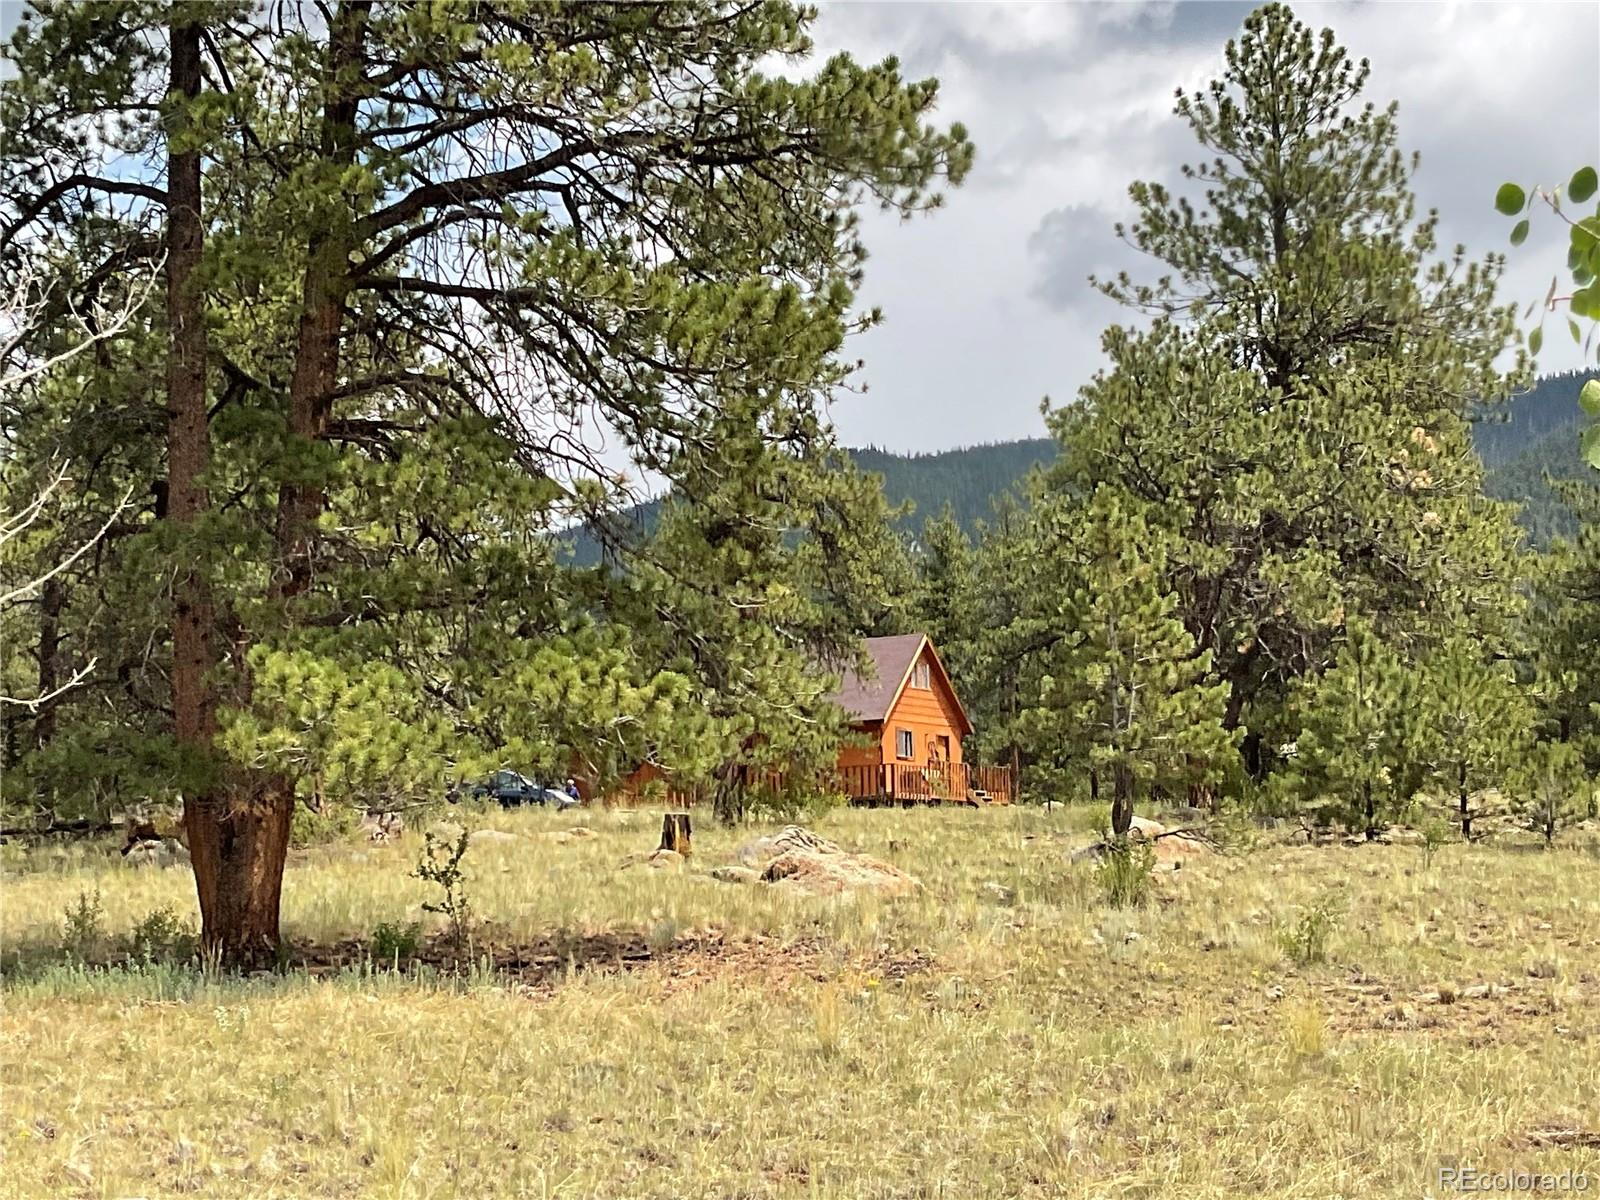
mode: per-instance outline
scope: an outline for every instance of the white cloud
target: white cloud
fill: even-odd
[[[825,5],[816,32],[820,50],[847,49],[864,60],[896,53],[909,76],[941,79],[940,119],[965,121],[978,148],[977,166],[943,211],[908,223],[874,214],[865,223],[871,251],[863,299],[885,307],[887,324],[859,339],[851,352],[866,358],[867,397],[841,399],[834,412],[846,441],[920,450],[1041,433],[1040,396],[1068,399],[1098,366],[1098,333],[1121,312],[1089,289],[1086,274],[1139,263],[1115,238],[1111,226],[1127,213],[1126,186],[1135,178],[1170,178],[1197,150],[1171,109],[1174,89],[1200,85],[1220,67],[1222,46],[1249,10],[1240,4],[1003,4],[848,2]],[[1415,183],[1421,208],[1439,208],[1443,243],[1464,242],[1474,256],[1506,249],[1509,222],[1492,211],[1492,191],[1505,178],[1553,184],[1600,153],[1600,97],[1592,65],[1600,45],[1600,6],[1461,3],[1317,4],[1295,6],[1308,23],[1331,26],[1352,55],[1372,60],[1371,100],[1399,102],[1402,145],[1423,155]],[[1533,237],[1510,255],[1505,293],[1521,303],[1541,299],[1564,256],[1564,230],[1553,219],[1535,220]],[[1549,339],[1540,368],[1565,370],[1581,359],[1564,334]]]

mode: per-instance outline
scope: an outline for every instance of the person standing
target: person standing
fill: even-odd
[[[566,781],[564,793],[567,799],[558,805],[558,811],[564,811],[569,808],[578,806],[581,802],[581,797],[574,779],[569,777]]]

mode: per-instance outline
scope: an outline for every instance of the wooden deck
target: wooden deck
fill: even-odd
[[[855,804],[915,804],[920,803],[1011,804],[1016,796],[1010,767],[952,763],[920,765],[886,764],[841,768],[839,772],[843,793]]]
[[[954,803],[974,805],[1008,805],[1015,801],[1013,772],[1007,766],[988,766],[959,763],[940,763],[931,765],[889,764],[842,767],[817,783],[818,789],[837,789],[854,805],[874,806]],[[656,789],[654,802],[650,791],[619,791],[604,801],[609,806],[631,807],[656,802],[687,809],[705,801],[702,788],[674,786],[668,782],[663,793]],[[780,789],[786,780],[782,772],[769,772],[758,776],[752,771],[745,786]]]

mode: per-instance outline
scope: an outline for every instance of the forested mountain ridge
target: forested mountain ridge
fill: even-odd
[[[1545,375],[1505,405],[1483,410],[1473,427],[1473,443],[1486,467],[1485,490],[1494,498],[1525,503],[1520,520],[1538,545],[1575,531],[1576,520],[1544,478],[1547,472],[1554,480],[1583,479],[1592,475],[1579,455],[1578,432],[1583,420],[1577,397],[1585,381],[1600,377],[1600,369]],[[1030,438],[927,454],[905,455],[874,448],[850,450],[851,457],[862,470],[882,475],[887,500],[895,506],[909,500],[915,506],[907,522],[915,530],[949,503],[957,523],[971,535],[977,522],[988,517],[994,499],[1018,486],[1034,466],[1053,462],[1059,449],[1051,438]]]
[[[1600,371],[1575,371],[1541,377],[1505,405],[1483,410],[1473,427],[1473,442],[1487,469],[1485,489],[1492,497],[1524,503],[1519,519],[1537,545],[1575,531],[1575,519],[1544,478],[1581,479],[1588,473],[1578,451],[1578,431],[1582,418],[1576,398],[1585,380],[1600,377]],[[906,532],[914,533],[948,504],[957,523],[970,536],[990,516],[995,499],[1019,488],[1032,468],[1053,462],[1059,450],[1054,440],[1041,436],[927,453],[905,454],[873,446],[846,450],[858,469],[882,477],[884,493],[892,508],[910,502],[911,508],[898,522]],[[651,501],[632,509],[630,517],[646,530],[655,528],[659,502]],[[582,534],[575,539],[574,559],[585,564],[597,560],[598,548]]]
[[[1474,443],[1486,466],[1485,491],[1495,498],[1523,503],[1519,521],[1537,545],[1546,545],[1553,538],[1576,534],[1578,520],[1546,480],[1590,479],[1594,474],[1583,461],[1579,449],[1579,431],[1584,419],[1578,404],[1578,393],[1587,380],[1600,377],[1600,369],[1540,377],[1528,391],[1516,397],[1501,414],[1490,414],[1474,426]]]
[[[846,449],[846,453],[859,469],[882,477],[884,494],[892,508],[909,501],[912,507],[897,522],[904,532],[915,533],[929,517],[937,516],[948,503],[959,525],[970,534],[990,515],[995,498],[1018,487],[1033,467],[1053,461],[1058,449],[1053,439],[1039,437],[919,454],[901,454],[875,447]],[[659,518],[660,500],[649,500],[629,510],[625,519],[646,533],[656,528]],[[571,557],[578,565],[591,565],[599,559],[599,546],[585,531],[572,536]]]
[[[925,454],[903,455],[872,447],[848,451],[858,468],[882,477],[885,496],[892,507],[910,500],[914,509],[901,521],[918,530],[925,519],[940,514],[947,503],[960,527],[972,534],[978,522],[989,517],[994,499],[1018,486],[1035,466],[1053,462],[1058,450],[1054,440],[1041,437],[989,444]]]
[[[1578,404],[1578,394],[1586,380],[1600,377],[1600,370],[1580,370],[1540,376],[1527,391],[1517,394],[1507,405],[1482,409],[1474,426],[1474,444],[1486,467],[1492,471],[1520,458],[1530,449],[1544,443],[1552,433],[1574,429],[1581,421]]]

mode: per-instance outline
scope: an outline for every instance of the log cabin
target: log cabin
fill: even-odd
[[[864,647],[868,665],[864,671],[846,671],[831,699],[845,712],[851,731],[840,751],[836,783],[853,803],[1011,803],[1014,783],[1009,767],[975,765],[964,760],[963,740],[974,728],[930,639],[921,633],[865,639]],[[637,803],[647,783],[664,782],[670,802],[682,805],[696,803],[696,789],[674,786],[670,772],[651,762],[630,772],[611,801]]]
[[[871,668],[865,672],[847,671],[833,699],[850,718],[854,737],[840,750],[839,773],[847,796],[862,802],[903,801],[1010,802],[1010,773],[1001,768],[977,767],[964,761],[963,740],[974,729],[932,642],[924,633],[867,638],[864,646]]]

